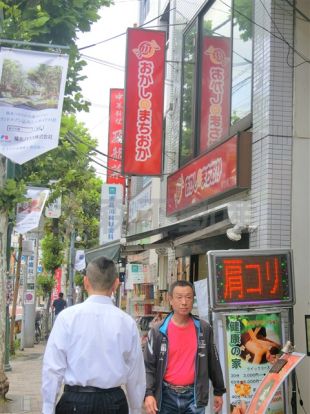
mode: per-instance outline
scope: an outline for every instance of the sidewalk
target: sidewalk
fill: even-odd
[[[34,348],[27,348],[23,351],[18,351],[17,355],[9,361],[13,371],[6,372],[10,385],[9,391],[6,397],[10,400],[2,404],[0,401],[0,414],[41,414],[41,374],[43,355],[45,348],[45,344],[34,345]],[[142,409],[141,414],[146,413]]]
[[[9,391],[6,397],[10,400],[4,403],[0,403],[0,414],[20,414],[24,413],[41,414],[41,374],[42,362],[45,345],[40,343],[32,348],[27,348],[23,351],[18,351],[17,355],[9,361],[13,371],[6,372],[10,385]]]

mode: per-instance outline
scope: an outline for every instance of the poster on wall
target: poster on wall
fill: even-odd
[[[260,314],[236,314],[226,315],[227,368],[227,383],[230,414],[238,413],[243,409],[248,406],[260,383],[271,367],[282,347],[281,342],[281,322],[280,313],[272,313]],[[269,414],[285,414],[283,390],[279,389],[276,393],[270,405]]]
[[[59,133],[68,63],[68,55],[62,55],[58,53],[52,53],[6,48],[1,48],[0,57],[0,153],[15,163],[22,164],[58,146]]]

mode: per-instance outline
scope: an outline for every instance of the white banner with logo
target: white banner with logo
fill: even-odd
[[[59,132],[69,56],[59,54],[17,49],[1,48],[0,55],[0,153],[15,163],[22,164],[58,146]]]
[[[85,254],[84,250],[76,250],[75,261],[75,265],[74,267],[76,271],[81,271],[86,268]]]
[[[46,206],[45,211],[45,216],[49,218],[59,218],[61,215],[61,197],[59,197],[56,199],[51,203]]]
[[[21,234],[27,233],[27,232],[37,228],[39,225],[40,219],[44,206],[49,195],[49,189],[45,188],[35,187],[28,187],[27,190],[26,197],[28,200],[23,203],[19,203],[17,206],[15,231]]]
[[[99,237],[100,245],[106,243],[116,240],[121,238],[122,223],[123,217],[123,186],[119,184],[103,184],[101,194],[100,226],[100,232]]]

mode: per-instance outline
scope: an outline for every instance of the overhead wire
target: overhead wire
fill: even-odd
[[[100,44],[105,43],[109,41],[113,40],[124,35],[128,32],[124,32],[119,34],[95,43],[79,48],[78,49],[79,51],[84,50],[88,48],[96,46]],[[169,12],[177,8],[175,8],[175,7],[173,8],[168,10],[152,19],[147,22],[146,22],[139,26],[136,27],[139,28],[143,27],[152,22],[158,19]]]
[[[232,11],[236,12],[256,26],[260,28],[268,33],[274,37],[282,41],[295,53],[304,61],[299,64],[294,66],[290,65],[292,67],[296,67],[301,65],[305,63],[310,63],[310,58],[306,57],[286,40],[285,38],[281,37],[274,33],[269,30],[263,26],[256,22],[248,16],[237,9],[233,6],[231,6],[226,3],[222,0],[218,0],[227,7],[229,7]]]

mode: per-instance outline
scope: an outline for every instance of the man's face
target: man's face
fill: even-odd
[[[173,309],[175,314],[178,314],[184,316],[188,315],[191,312],[193,305],[194,296],[192,288],[189,286],[176,286],[173,291],[172,294],[169,299],[170,299],[170,303]]]

